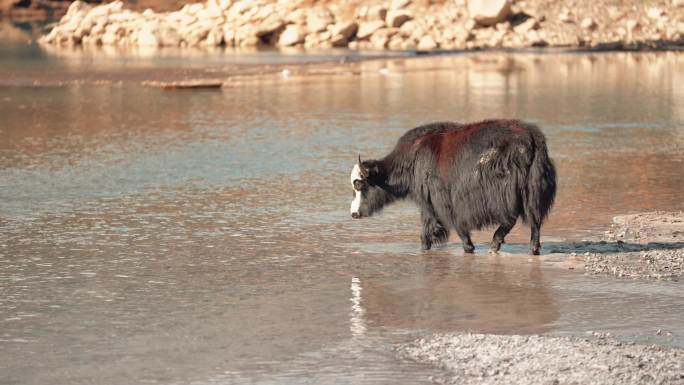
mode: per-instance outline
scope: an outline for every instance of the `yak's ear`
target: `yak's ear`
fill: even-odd
[[[369,176],[369,170],[367,166],[361,161],[360,154],[358,156],[358,163],[361,176],[365,179],[366,178]]]

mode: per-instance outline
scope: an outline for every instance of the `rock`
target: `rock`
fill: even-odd
[[[358,27],[357,36],[356,34],[357,39],[364,39],[370,37],[373,33],[379,29],[385,27],[385,22],[377,20],[373,21],[362,22]]]
[[[464,25],[467,30],[470,31],[474,30],[477,26],[477,22],[473,19],[468,19]]]
[[[176,28],[169,26],[165,26],[167,27],[160,28],[158,36],[159,40],[159,43],[161,46],[176,47],[180,46],[182,39]]]
[[[411,2],[411,0],[392,0],[390,3],[390,10],[397,10],[402,9],[408,6]]]
[[[631,19],[626,22],[626,28],[628,32],[631,32],[639,29],[640,28],[640,24],[639,21],[632,19]]]
[[[264,20],[256,27],[255,32],[256,37],[262,37],[273,33],[281,29],[285,25],[285,21],[277,15],[273,14]]]
[[[368,14],[367,16],[369,20],[379,20],[384,21],[386,18],[387,12],[387,8],[383,5],[377,5],[369,8]]]
[[[326,30],[328,26],[334,23],[334,16],[330,10],[323,8],[325,9],[319,9],[313,10],[309,12],[306,19],[307,21],[307,31],[310,33],[314,33],[321,32]]]
[[[73,16],[75,14],[79,12],[84,12],[86,13],[92,9],[92,6],[82,1],[77,0],[72,3],[67,10],[65,17],[69,16]]]
[[[468,10],[469,16],[475,20],[479,24],[485,26],[489,26],[505,20],[509,16],[511,4],[509,0],[468,0]]]
[[[304,40],[305,34],[302,27],[297,25],[291,24],[286,26],[285,30],[281,33],[278,42],[278,46],[292,46],[303,42]]]
[[[236,33],[235,29],[231,26],[225,26],[223,31],[224,37],[223,35],[224,44],[229,47],[233,47],[236,45],[235,36],[236,38]]]
[[[425,35],[419,40],[417,48],[420,50],[432,50],[437,48],[438,46],[434,39],[431,35]]]
[[[391,37],[398,33],[399,29],[397,28],[383,28],[378,30],[369,38],[373,48],[378,49],[382,49],[386,48],[389,41]]]
[[[665,13],[664,11],[657,7],[650,7],[647,11],[647,16],[652,19],[659,19],[666,14]]]
[[[390,40],[387,45],[387,48],[394,50],[399,50],[403,48],[404,44],[404,39],[400,36],[398,35],[394,35]]]
[[[143,28],[138,31],[137,38],[137,43],[139,46],[156,47],[160,46],[160,42],[157,33],[157,27],[152,23],[147,23]]]
[[[559,13],[559,20],[565,23],[573,23],[574,21],[572,17],[572,15],[568,10],[564,9]]]
[[[580,26],[581,28],[587,30],[591,30],[589,31],[596,29],[597,25],[595,21],[591,18],[587,17],[588,18],[585,18],[581,21]]]
[[[391,10],[387,12],[386,22],[387,26],[394,28],[401,27],[405,22],[410,20],[413,18],[411,12],[404,10]]]
[[[217,26],[213,27],[208,33],[206,37],[201,43],[202,46],[214,47],[223,45],[224,41],[224,32]]]
[[[539,28],[539,23],[535,18],[531,17],[530,17],[522,23],[518,25],[513,28],[515,32],[520,33],[526,33],[531,30],[535,30]]]
[[[347,21],[338,23],[333,26],[331,31],[332,35],[331,41],[332,45],[337,47],[346,45],[353,37],[357,33],[358,24],[353,21]]]
[[[208,0],[207,3],[207,7],[212,7],[217,8],[223,11],[225,11],[229,9],[233,3],[231,0]]]

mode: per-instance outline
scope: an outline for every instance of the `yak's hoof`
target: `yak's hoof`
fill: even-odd
[[[473,254],[475,249],[474,246],[467,246],[469,247],[464,247],[464,253]]]
[[[489,252],[492,254],[498,254],[499,251],[501,246],[501,243],[495,242],[493,242],[490,247],[490,248]]]
[[[422,250],[427,251],[431,249],[431,243],[429,242],[422,242],[421,245]]]
[[[531,248],[530,253],[532,255],[540,255],[540,248]]]

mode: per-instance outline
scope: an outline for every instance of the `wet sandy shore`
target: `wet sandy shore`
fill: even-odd
[[[436,383],[455,384],[622,384],[684,384],[683,350],[633,344],[624,344],[606,336],[588,338],[548,337],[536,335],[531,336],[470,334],[444,334],[418,340],[398,347],[398,352],[402,357],[444,369],[444,375],[433,378]]]

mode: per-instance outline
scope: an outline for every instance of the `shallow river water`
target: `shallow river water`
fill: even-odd
[[[434,369],[396,359],[393,345],[427,333],[453,331],[581,335],[591,331],[610,332],[622,340],[684,346],[684,286],[679,282],[636,281],[584,276],[582,272],[562,270],[526,255],[529,230],[518,224],[498,257],[484,253],[492,230],[476,233],[477,255],[464,256],[457,242],[431,252],[420,252],[418,211],[409,203],[396,204],[371,219],[352,221],[348,210],[352,195],[347,176],[359,152],[363,158],[382,157],[406,129],[435,120],[473,121],[493,117],[519,117],[541,125],[560,174],[557,204],[542,231],[543,252],[564,250],[571,241],[598,240],[614,215],[643,211],[684,210],[684,55],[668,53],[540,54],[485,53],[437,57],[374,60],[355,64],[357,71],[347,75],[259,81],[215,91],[167,91],[141,86],[130,77],[156,63],[177,68],[221,66],[223,55],[172,60],[134,57],[112,61],[41,53],[31,48],[16,57],[0,58],[0,384],[98,384],[151,383],[176,384],[429,383]],[[49,86],[31,85],[29,79],[80,78],[88,81]],[[250,57],[254,62],[300,60],[270,55]],[[121,80],[100,85],[99,78]]]

